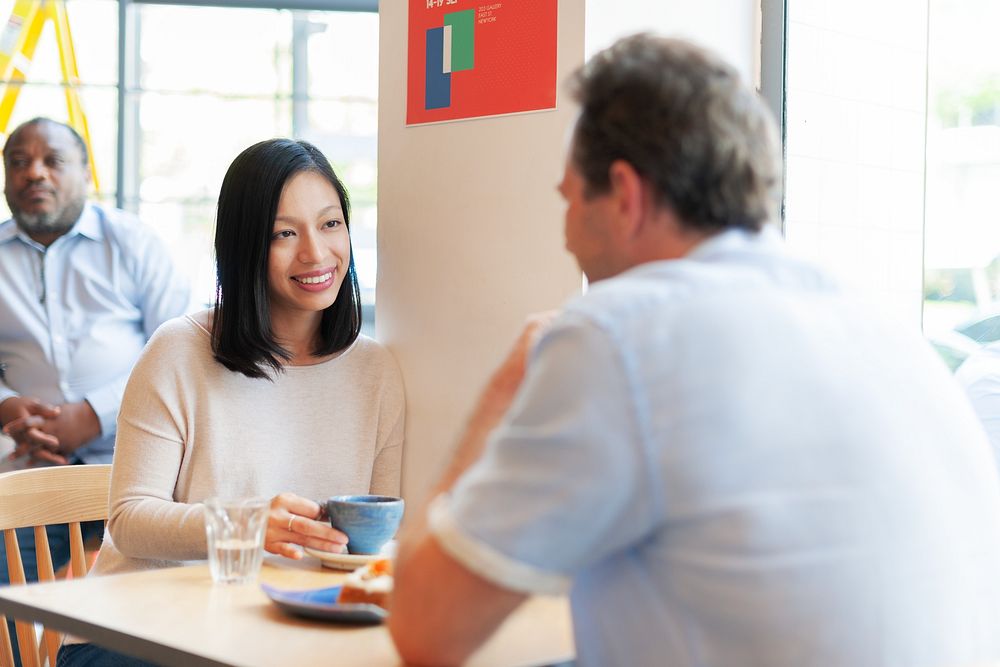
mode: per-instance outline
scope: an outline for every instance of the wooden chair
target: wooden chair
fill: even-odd
[[[89,569],[81,530],[81,522],[107,519],[111,465],[69,465],[16,471],[0,474],[0,526],[5,544],[11,585],[23,585],[26,581],[18,542],[14,528],[34,527],[39,581],[53,581],[55,577],[45,526],[55,524],[69,524],[71,553],[69,569],[73,577],[84,577]],[[16,621],[16,633],[23,667],[33,667],[45,664],[54,667],[62,637],[60,633],[47,629],[43,631],[42,642],[38,641],[33,623]],[[13,653],[6,618],[0,614],[0,665],[13,665]]]

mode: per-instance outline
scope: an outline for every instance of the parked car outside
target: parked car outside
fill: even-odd
[[[957,325],[951,330],[930,336],[928,340],[944,361],[949,368],[953,372],[962,364],[967,357],[984,345],[1000,340],[1000,313],[994,312],[980,315]]]

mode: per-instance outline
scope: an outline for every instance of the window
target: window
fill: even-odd
[[[367,6],[370,12],[318,11],[311,7],[334,9],[347,3],[338,0],[285,2],[275,0],[273,8],[194,6],[169,3],[117,2],[110,0],[66,0],[81,83],[81,97],[90,131],[100,185],[99,200],[137,213],[166,240],[182,269],[191,277],[197,302],[207,306],[214,296],[213,229],[216,201],[223,176],[234,156],[254,142],[281,135],[315,143],[331,161],[352,196],[352,241],[365,310],[365,331],[371,334],[374,316],[378,51],[378,21],[375,2],[350,2],[351,7]],[[51,25],[46,25],[8,128],[37,115],[67,119],[56,40]],[[0,0],[0,19],[9,17],[15,0]],[[125,26],[121,40],[117,40],[119,24]]]
[[[982,344],[1000,339],[1000,223],[993,195],[1000,180],[1000,60],[991,57],[992,29],[1000,19],[1000,5],[990,0],[935,0],[842,6],[816,1],[761,0],[765,47],[762,60],[764,91],[785,120],[786,147],[785,232],[790,246],[829,266],[906,323],[920,322],[924,333],[952,370]],[[780,56],[768,58],[768,44],[782,44]],[[910,299],[917,276],[918,300]]]
[[[989,0],[931,0],[929,36],[924,329],[939,350],[954,357],[953,366],[977,346],[1000,339],[1000,327],[995,316],[1000,312],[1000,214],[995,200],[1000,177],[1000,59],[993,56],[994,27],[1000,19],[1000,6]]]
[[[66,5],[80,80],[79,95],[86,114],[97,171],[96,177],[101,189],[97,196],[102,203],[115,204],[117,168],[116,162],[117,120],[118,49],[117,44],[118,4],[110,0],[67,0]],[[36,116],[49,116],[61,121],[68,119],[60,60],[60,52],[51,21],[45,24],[32,59],[21,65],[26,71],[26,83],[22,86],[7,126],[8,131],[24,121]],[[15,0],[0,0],[0,20],[6,23],[14,8]],[[10,215],[5,201],[0,206],[5,220]],[[2,89],[8,89],[4,80]]]
[[[926,66],[926,5],[918,2],[840,4],[817,1],[787,2],[785,108],[786,159],[785,236],[792,249],[830,268],[840,280],[874,303],[880,310],[911,327],[919,326],[921,312]]]

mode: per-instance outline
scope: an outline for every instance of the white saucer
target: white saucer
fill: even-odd
[[[353,570],[377,559],[390,557],[394,554],[396,546],[395,541],[389,541],[378,554],[363,554],[333,553],[307,547],[303,547],[305,553],[320,560],[323,567],[338,570]]]

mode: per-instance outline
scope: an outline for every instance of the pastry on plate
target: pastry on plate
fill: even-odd
[[[373,604],[387,610],[393,586],[392,561],[385,558],[375,560],[352,572],[348,576],[344,582],[338,600],[338,604]]]

